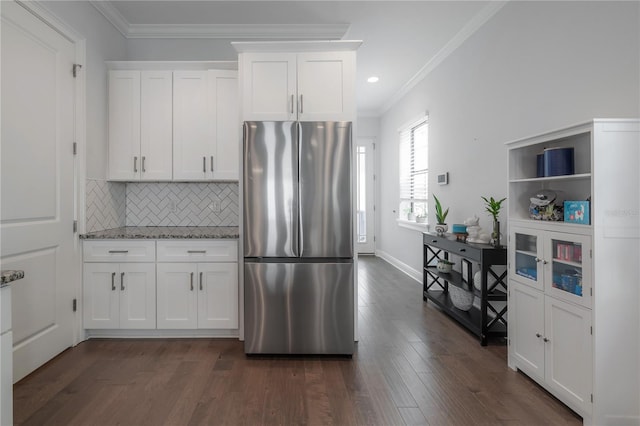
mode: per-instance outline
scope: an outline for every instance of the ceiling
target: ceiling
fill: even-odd
[[[329,39],[362,40],[357,59],[357,103],[359,116],[379,116],[502,7],[505,2],[485,1],[245,1],[164,1],[146,0],[142,1],[97,1],[91,2],[126,36],[132,38],[221,38],[240,41],[270,39]],[[376,83],[367,83],[366,78],[375,75],[381,79]]]

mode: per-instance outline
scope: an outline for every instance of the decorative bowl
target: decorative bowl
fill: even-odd
[[[445,273],[449,273],[452,271],[453,263],[446,260],[439,260],[437,264],[437,268],[438,272]]]
[[[470,310],[473,305],[474,296],[473,292],[467,291],[461,288],[449,284],[449,295],[452,303],[456,308],[461,310],[466,311]]]

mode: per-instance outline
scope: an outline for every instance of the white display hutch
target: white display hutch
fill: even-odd
[[[510,368],[523,371],[581,416],[586,424],[640,424],[640,294],[638,280],[640,271],[640,119],[596,119],[589,122],[508,143],[509,228],[508,259],[509,293],[508,361]],[[590,224],[532,220],[529,214],[530,199],[542,188],[557,192],[557,201],[590,200]],[[575,174],[537,178],[536,156],[545,149],[574,147]]]

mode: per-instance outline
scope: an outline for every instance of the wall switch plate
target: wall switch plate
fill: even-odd
[[[220,211],[220,202],[216,200],[214,201],[212,201],[209,205],[209,209],[214,213],[219,213]]]

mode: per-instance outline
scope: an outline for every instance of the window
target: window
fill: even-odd
[[[427,216],[428,200],[428,121],[425,117],[400,130],[399,156],[400,160],[400,219],[413,220],[417,216]]]

